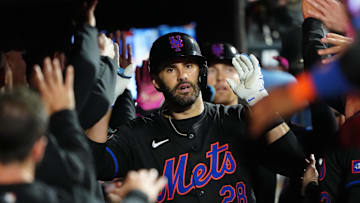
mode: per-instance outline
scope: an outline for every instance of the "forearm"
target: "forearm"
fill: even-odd
[[[54,113],[50,118],[50,124],[49,122],[50,132],[55,136],[56,140],[60,147],[64,150],[70,151],[75,151],[82,154],[90,154],[90,149],[86,142],[86,136],[85,136],[82,128],[81,128],[75,111],[68,110],[64,110],[59,112]]]
[[[96,28],[88,25],[82,25],[75,34],[75,38],[74,47],[70,56],[70,64],[74,65],[75,75],[74,88],[76,104],[76,108],[78,112],[82,110],[82,108],[86,101],[95,83],[95,78],[97,74],[100,63],[100,58],[98,45],[97,38],[98,33]]]
[[[108,130],[109,122],[111,115],[111,108],[94,126],[86,130],[86,134],[90,140],[91,140],[98,143],[106,143],[107,139]]]
[[[284,122],[281,123],[266,133],[265,137],[268,144],[270,144],[276,141],[286,134],[287,133],[288,133],[290,129],[288,125]]]
[[[123,94],[118,97],[113,107],[113,112],[110,119],[110,127],[113,128],[119,127],[119,126],[124,124],[131,120],[135,119],[136,117],[136,108],[130,91],[129,90],[125,90]]]

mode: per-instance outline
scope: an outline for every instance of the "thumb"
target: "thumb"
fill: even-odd
[[[135,69],[133,64],[129,64],[124,70],[124,75],[128,76],[132,76],[133,72],[134,74]]]
[[[226,81],[229,85],[231,88],[231,89],[235,91],[235,90],[237,87],[237,85],[234,80],[227,78]]]

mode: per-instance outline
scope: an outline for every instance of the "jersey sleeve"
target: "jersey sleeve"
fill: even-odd
[[[131,137],[131,129],[126,125],[124,125],[119,128],[115,134],[110,137],[106,143],[98,143],[94,142],[89,139],[90,144],[95,160],[96,169],[97,173],[97,178],[100,180],[111,180],[117,177],[125,177],[126,173],[131,167],[131,161],[133,156],[132,148],[135,144]]]

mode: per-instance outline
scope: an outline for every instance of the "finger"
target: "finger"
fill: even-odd
[[[140,67],[138,66],[137,65],[135,72],[135,79],[137,82],[137,83],[141,81],[141,73],[142,71]]]
[[[251,54],[250,55],[250,60],[251,60],[254,71],[255,72],[258,74],[259,73],[261,73],[259,62],[255,55]]]
[[[319,20],[323,22],[326,20],[326,17],[320,12],[309,9],[308,11],[309,17],[312,17]]]
[[[339,45],[346,46],[350,43],[347,41],[342,39],[330,38],[323,38],[322,37],[321,42],[330,44],[335,45]]]
[[[151,181],[155,181],[158,177],[158,171],[155,169],[150,169],[149,172],[149,178]]]
[[[58,59],[54,59],[53,61],[53,65],[54,69],[53,72],[53,76],[54,82],[58,84],[59,85],[63,85],[63,74],[62,76],[60,61]]]
[[[329,7],[327,6],[329,5],[323,2],[325,1],[321,0],[320,1],[314,0],[307,0],[307,2],[319,11],[323,13],[326,13],[327,12],[325,8]]]
[[[243,79],[245,74],[242,68],[241,69],[241,64],[239,64],[244,62],[242,62],[237,58],[239,57],[233,57],[232,62],[232,63],[238,74],[241,80],[242,79]]]
[[[167,182],[168,182],[166,177],[164,176],[160,177],[155,183],[154,186],[156,190],[160,191],[166,186]]]
[[[34,67],[35,74],[34,75],[35,83],[37,87],[42,95],[44,94],[46,90],[46,86],[47,86],[45,82],[45,80],[41,70],[40,66],[36,64]]]
[[[315,166],[315,159],[314,154],[311,154],[310,157],[310,163],[314,168]]]
[[[115,34],[111,33],[109,34],[109,38],[113,40],[114,39],[114,35]]]
[[[52,79],[52,75],[53,69],[51,61],[52,60],[48,57],[46,57],[43,62],[43,73],[45,81],[49,87],[52,87],[54,85],[54,81]]]
[[[124,57],[126,56],[126,38],[124,32],[121,32],[121,36],[120,34],[121,38],[121,50],[122,48],[121,56]]]
[[[4,81],[5,79],[4,84],[6,89],[11,90],[13,87],[13,74],[11,69],[7,64],[5,67],[5,76]]]
[[[226,79],[226,81],[235,94],[238,95],[238,90],[237,89],[238,87],[235,81],[231,79]]]
[[[335,54],[340,53],[338,52],[342,51],[342,46],[336,46],[332,47],[324,49],[318,50],[318,54],[322,56],[322,55]]]
[[[328,38],[343,39],[343,40],[350,39],[352,39],[335,33],[327,33],[326,36]]]
[[[142,65],[143,71],[143,75],[144,73],[143,78],[144,78],[143,80],[147,82],[151,81],[151,78],[149,70],[148,61],[149,60],[144,60],[143,63],[143,67]]]
[[[121,34],[120,30],[116,30],[115,34],[115,38],[118,45],[120,46],[120,38]]]
[[[117,43],[114,43],[114,48],[115,56],[116,64],[120,67],[119,55],[120,53],[119,54],[119,50],[120,52],[119,47]]]
[[[248,55],[241,54],[240,57],[241,61],[246,65],[241,67],[243,68],[243,69],[245,73],[245,74],[253,71],[253,67],[249,57]]]
[[[132,49],[130,44],[128,44],[127,47],[128,55],[127,55],[129,63],[132,63]]]
[[[65,85],[68,90],[72,90],[73,89],[74,77],[74,69],[72,65],[69,65],[66,70]]]
[[[323,59],[321,61],[322,64],[328,64],[332,62],[337,59],[338,59],[338,56],[337,55],[329,58]]]

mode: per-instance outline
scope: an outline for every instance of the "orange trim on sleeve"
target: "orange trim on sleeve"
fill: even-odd
[[[312,77],[309,73],[301,73],[297,78],[298,83],[291,84],[288,88],[288,92],[290,97],[293,102],[301,102],[312,101],[315,99],[316,93],[315,88]]]

